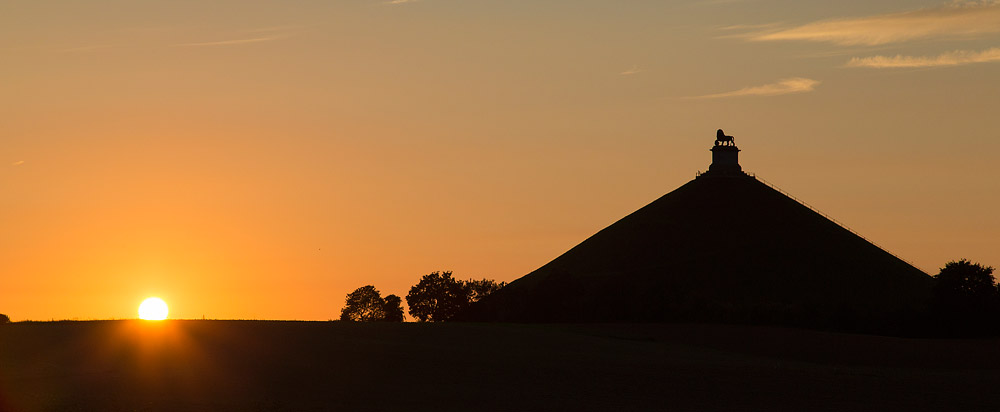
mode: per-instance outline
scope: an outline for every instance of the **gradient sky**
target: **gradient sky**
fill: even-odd
[[[221,1],[0,1],[0,311],[15,320],[134,318],[141,299],[155,295],[169,302],[174,318],[335,319],[349,291],[367,284],[401,296],[427,272],[452,269],[457,277],[510,281],[530,272],[609,224],[683,184],[707,168],[717,127],[736,137],[743,166],[933,275],[948,260],[964,258],[1000,266],[1000,186],[995,159],[1000,152],[1000,2],[733,0],[685,1],[490,1],[465,0]]]

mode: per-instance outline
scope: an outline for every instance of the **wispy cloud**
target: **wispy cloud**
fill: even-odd
[[[1000,61],[1000,48],[992,48],[983,51],[959,50],[941,54],[936,56],[905,56],[901,55],[889,56],[855,57],[849,60],[846,66],[851,67],[884,68],[913,68],[928,67],[951,66]]]
[[[19,161],[12,162],[11,165],[14,166],[19,166],[24,164],[26,162],[23,160],[17,160]]]
[[[757,86],[748,87],[733,91],[715,94],[691,97],[697,99],[707,99],[748,96],[772,96],[788,94],[808,92],[814,90],[820,81],[806,78],[796,77],[792,78],[781,79],[774,83]]]
[[[983,35],[1000,33],[1000,1],[991,1],[952,3],[942,6],[905,12],[864,17],[818,21],[791,28],[766,30],[754,32],[744,35],[751,40],[764,41],[795,40],[825,42],[841,45],[880,45],[936,37],[978,37]]]
[[[177,44],[174,46],[183,47],[193,47],[216,46],[221,46],[238,45],[256,43],[266,42],[283,39],[291,36],[288,35],[278,35],[276,36],[254,37],[255,38],[236,39],[217,41],[205,42],[189,43]]]
[[[413,3],[418,1],[420,0],[392,0],[385,2],[385,4],[396,5],[400,4]]]
[[[642,72],[643,70],[639,67],[637,65],[633,65],[632,67],[626,70],[619,73],[621,75],[633,75]]]

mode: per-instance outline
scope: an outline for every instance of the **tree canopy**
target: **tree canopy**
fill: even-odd
[[[355,290],[347,295],[345,305],[341,312],[340,320],[349,321],[360,321],[364,322],[373,321],[382,321],[385,317],[384,301],[379,292],[373,285],[366,285]]]
[[[462,281],[454,278],[451,271],[433,272],[423,277],[418,284],[412,287],[406,297],[410,315],[419,321],[445,321],[451,319],[465,309],[472,303],[477,301],[503,287],[505,283],[487,279]]]
[[[506,285],[506,282],[502,282],[498,283],[494,280],[488,279],[483,279],[479,280],[470,280],[465,282],[466,285],[470,292],[470,302],[477,302],[483,298],[495,292]]]
[[[11,322],[9,317],[5,314],[0,314],[0,324],[4,324],[9,323]]]
[[[996,281],[993,277],[993,268],[989,266],[984,266],[977,263],[973,263],[965,259],[948,262],[934,278],[936,279],[934,291],[938,297],[952,304],[973,305],[978,305],[997,299]]]
[[[443,321],[449,319],[458,313],[466,306],[469,299],[468,291],[462,283],[452,277],[452,272],[446,271],[444,272],[433,272],[423,277],[418,283],[412,287],[406,297],[410,315],[420,321]]]
[[[395,295],[388,295],[384,300],[379,292],[373,285],[366,285],[355,290],[347,295],[345,305],[342,309],[340,320],[345,321],[374,322],[380,321],[403,322],[403,310],[401,306],[401,299]]]
[[[402,299],[398,296],[393,294],[387,295],[384,300],[384,310],[385,316],[383,320],[390,322],[403,322],[404,318],[404,312],[401,303]]]
[[[935,277],[934,294],[934,306],[944,331],[962,334],[984,334],[995,333],[999,329],[995,326],[995,319],[1000,313],[1000,295],[993,274],[994,268],[971,262],[965,259],[948,262]]]

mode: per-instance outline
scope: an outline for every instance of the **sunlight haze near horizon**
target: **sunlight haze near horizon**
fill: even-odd
[[[1000,189],[994,160],[1000,147],[1000,2],[885,1],[473,1],[118,1],[0,2],[0,138],[3,236],[0,240],[0,311],[15,320],[134,318],[137,302],[155,294],[170,303],[170,318],[337,319],[346,294],[365,284],[402,297],[425,273],[451,269],[457,277],[511,281],[534,270],[605,227],[708,170],[716,128],[736,137],[743,169],[764,178],[930,274],[959,257],[1000,266]]]

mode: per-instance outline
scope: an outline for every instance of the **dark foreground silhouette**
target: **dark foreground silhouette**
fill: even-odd
[[[516,280],[458,315],[459,319],[477,321],[528,322],[711,322],[783,325],[887,334],[922,335],[932,295],[933,278],[805,205],[742,171],[734,138],[718,130],[716,135],[709,171],[607,227],[540,268]]]
[[[831,333],[780,328],[718,325],[608,324],[513,325],[505,324],[213,321],[105,321],[95,322],[17,323],[0,327],[0,411],[554,411],[670,410],[677,411],[849,411],[1000,410],[1000,366],[999,339],[957,340],[910,339]]]
[[[472,307],[464,319],[480,321],[535,322],[702,321],[734,323],[775,324],[884,333],[906,333],[928,309],[933,278],[756,179],[741,173],[734,175],[703,175],[609,226],[542,267],[517,280]]]

